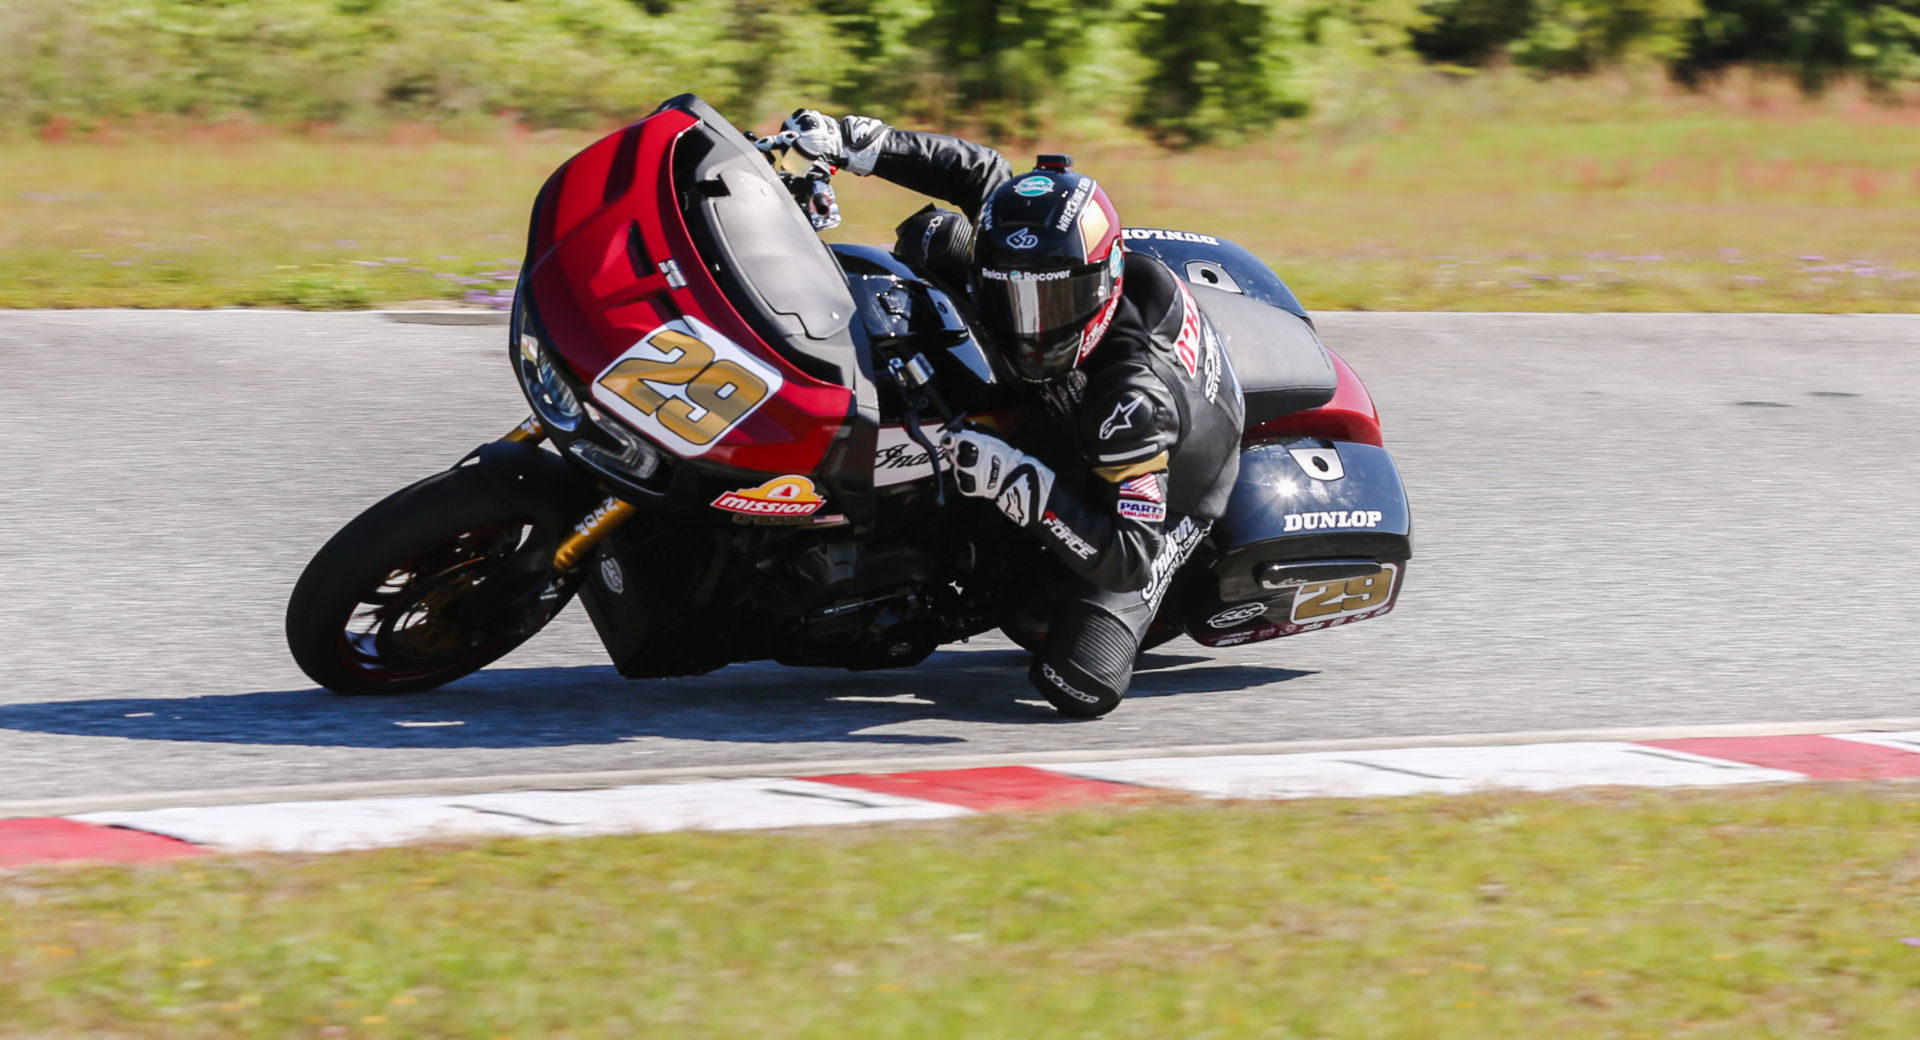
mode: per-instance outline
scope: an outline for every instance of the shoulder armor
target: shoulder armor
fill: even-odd
[[[1120,363],[1102,370],[1091,382],[1078,412],[1083,438],[1091,464],[1102,477],[1117,483],[1139,474],[1166,468],[1169,453],[1179,439],[1179,416],[1170,391],[1147,365],[1136,363]]]

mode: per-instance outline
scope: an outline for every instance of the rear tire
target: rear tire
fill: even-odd
[[[319,685],[341,694],[401,694],[434,689],[480,669],[521,645],[556,615],[578,587],[578,576],[556,580],[549,564],[563,529],[541,529],[535,517],[495,495],[479,466],[460,466],[423,480],[370,507],[327,542],[308,565],[295,586],[287,608],[286,633],[290,652],[305,674]]]

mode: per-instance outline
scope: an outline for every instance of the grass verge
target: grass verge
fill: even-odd
[[[1346,1038],[1909,1037],[1920,1016],[1920,805],[1911,788],[1857,786],[1728,792],[1652,792],[1147,807],[849,831],[667,835],[393,850],[319,858],[237,857],[142,869],[45,870],[0,878],[0,1035],[154,1037],[304,1036],[617,1037],[1335,1037]]]
[[[1461,91],[1429,105],[1415,125],[1366,131],[1305,128],[1240,150],[1176,155],[1114,141],[1070,145],[1082,169],[1099,175],[1131,224],[1207,231],[1242,242],[1281,272],[1311,309],[1839,311],[1920,311],[1920,108],[1882,109],[1859,103],[1737,103],[1724,97],[1655,96],[1609,104],[1600,84],[1532,90],[1584,91],[1562,108]],[[498,303],[511,290],[532,196],[549,171],[592,136],[555,132],[452,140],[402,126],[386,139],[298,137],[225,128],[66,142],[0,141],[0,307],[283,307],[344,310],[426,298]],[[846,241],[891,242],[891,229],[919,200],[877,181],[840,177]]]

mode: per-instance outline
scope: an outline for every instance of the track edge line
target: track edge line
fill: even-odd
[[[1815,735],[1920,729],[1920,716],[1787,722],[1528,731],[1287,741],[1255,743],[993,753],[968,755],[817,760],[544,774],[518,774],[150,792],[0,801],[0,819],[115,811],[385,797],[458,796],[529,790],[586,790],[674,781],[752,778],[799,778],[830,774],[944,770],[1009,765],[1039,766],[1127,759],[1237,755],[1270,755],[1411,748],[1680,739],[1709,737]]]

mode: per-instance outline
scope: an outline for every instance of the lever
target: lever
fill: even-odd
[[[932,408],[943,420],[943,429],[951,430],[958,427],[959,419],[948,412],[933,385],[934,371],[923,355],[916,354],[909,359],[891,358],[888,363],[888,371],[902,394],[907,437],[927,451],[936,482],[936,503],[944,507],[944,461],[937,447],[922,429],[920,415],[923,409]]]

